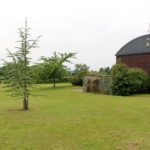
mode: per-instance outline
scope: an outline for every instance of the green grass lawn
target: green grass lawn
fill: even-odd
[[[55,89],[49,87],[49,85],[36,85],[32,92],[37,95],[31,97],[29,102],[30,110],[26,112],[18,110],[22,107],[22,101],[8,96],[5,92],[3,88],[0,88],[0,150],[150,150],[150,95],[138,95],[127,97],[108,96],[88,93],[83,93],[80,87],[72,87],[68,84],[58,84]]]

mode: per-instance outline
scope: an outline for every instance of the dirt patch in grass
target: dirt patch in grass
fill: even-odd
[[[77,89],[73,89],[73,91],[79,92],[83,92],[83,89],[81,88],[75,88]]]

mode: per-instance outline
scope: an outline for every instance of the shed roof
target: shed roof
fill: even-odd
[[[129,42],[120,49],[116,54],[116,56],[120,56],[127,55],[137,54],[150,53],[150,45],[149,46],[147,44],[149,43],[150,44],[150,38],[150,34],[146,34],[148,35],[144,35],[134,39]]]

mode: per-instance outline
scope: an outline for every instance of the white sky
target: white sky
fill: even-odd
[[[39,43],[40,48],[32,50],[32,55],[34,62],[41,57],[39,56],[50,56],[54,51],[61,52],[78,52],[76,60],[73,60],[74,63],[84,63],[88,65],[92,69],[98,70],[101,66],[102,67],[112,66],[115,62],[115,53],[127,42],[140,35],[147,34],[148,25],[150,22],[150,0],[0,0],[0,59],[5,58],[6,54],[5,48],[11,49],[15,46],[15,42],[18,37],[16,29],[24,25],[24,21],[25,15],[28,19],[29,26],[32,28],[32,34],[34,38],[39,35],[43,35]]]

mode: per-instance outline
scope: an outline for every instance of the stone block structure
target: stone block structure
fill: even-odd
[[[111,94],[112,92],[111,87],[112,81],[112,77],[110,76],[85,76],[83,80],[83,91],[86,92],[96,92],[106,94]]]

